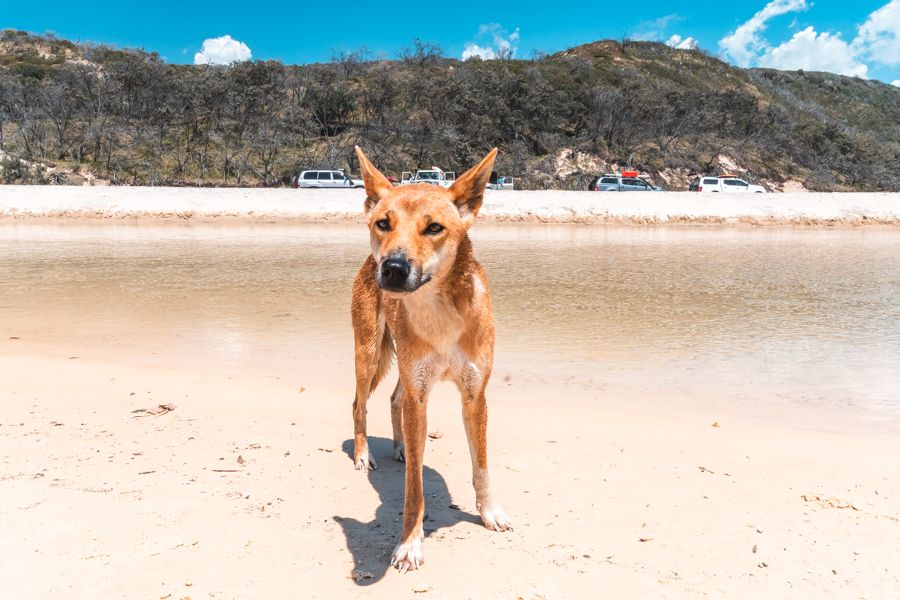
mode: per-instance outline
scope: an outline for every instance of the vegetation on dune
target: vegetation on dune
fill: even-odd
[[[582,189],[602,169],[630,164],[663,180],[673,189],[684,188],[692,174],[712,172],[734,163],[749,177],[775,184],[793,179],[814,190],[900,190],[900,89],[880,83],[830,74],[737,69],[700,51],[675,50],[659,43],[603,41],[528,60],[459,61],[443,57],[440,48],[417,40],[395,60],[373,60],[365,50],[336,53],[331,63],[287,67],[276,60],[241,63],[229,67],[173,65],[148,52],[85,45],[8,30],[0,34],[0,182],[78,182],[88,174],[119,184],[172,185],[284,185],[301,168],[341,168],[357,172],[352,145],[361,144],[376,164],[389,173],[434,165],[458,172],[479,158],[492,146],[499,146],[498,172],[518,177],[517,187]]]

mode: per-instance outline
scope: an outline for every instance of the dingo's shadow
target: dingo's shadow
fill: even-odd
[[[368,437],[369,449],[378,464],[378,469],[368,472],[367,477],[373,488],[378,492],[380,501],[373,520],[367,523],[352,518],[337,516],[333,517],[341,526],[347,541],[347,546],[353,557],[355,574],[350,575],[358,585],[366,586],[381,580],[387,572],[392,552],[398,541],[402,524],[405,474],[405,464],[394,460],[392,440],[378,437]],[[443,477],[432,468],[425,466],[423,470],[423,482],[425,501],[425,512],[424,527],[426,538],[437,530],[463,522],[482,524],[479,516],[450,507],[452,499]],[[353,440],[349,439],[342,444],[342,448],[352,460],[347,466],[346,477],[364,476],[353,470]]]

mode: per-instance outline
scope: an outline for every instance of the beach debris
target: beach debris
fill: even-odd
[[[427,585],[421,585],[413,588],[413,592],[418,594],[419,593],[425,593],[429,592],[432,588],[431,586],[426,584]]]
[[[236,472],[241,472],[241,470],[239,469],[213,469],[210,471],[215,472],[229,473]]]
[[[444,436],[443,435],[440,431],[433,431],[428,434],[428,438],[435,440],[440,439]]]
[[[151,470],[149,471],[139,472],[138,475],[142,475],[151,474],[156,472],[155,470]]]
[[[305,387],[301,386],[298,389],[298,393],[303,393],[306,389]]]
[[[758,550],[758,548],[756,544],[754,544],[752,548],[752,553],[756,554]]]
[[[823,508],[850,509],[858,512],[860,509],[850,502],[838,499],[834,497],[826,498],[816,495],[805,495],[801,495],[801,499],[806,502],[810,502],[818,504]]]
[[[375,575],[371,572],[357,569],[353,569],[351,577],[356,581],[374,579]]]
[[[317,450],[325,452],[330,453],[334,451],[334,449],[324,448],[321,447]]]
[[[764,531],[762,528],[756,528],[756,532],[761,534],[765,532]]]
[[[238,455],[237,459],[237,463],[243,466],[244,465],[246,464],[246,460],[244,459],[242,455]]]
[[[761,568],[765,568],[769,566],[768,565],[766,562],[760,562],[758,566]]]
[[[698,466],[699,470],[702,472],[713,474],[715,474],[715,472],[703,466]]]
[[[248,446],[248,449],[259,449],[261,448],[261,444],[257,443],[253,443]]]
[[[7,339],[14,340],[18,340],[21,338],[17,336],[9,336],[9,338]]]
[[[711,426],[711,427],[716,428],[720,428],[720,426],[718,422],[713,422]]]
[[[460,506],[454,503],[450,503],[452,504],[449,504],[449,508],[455,510],[460,510]]]
[[[161,416],[175,410],[176,406],[170,402],[166,404],[160,404],[154,407],[145,409],[137,409],[131,412],[134,413],[140,413],[135,415],[137,417],[141,417],[150,415],[155,416]]]
[[[653,541],[654,538],[646,537],[640,537],[638,541],[643,543]]]

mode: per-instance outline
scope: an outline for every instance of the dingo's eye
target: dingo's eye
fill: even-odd
[[[381,231],[385,232],[390,231],[390,221],[387,219],[381,219],[375,222],[376,227]]]
[[[444,231],[445,227],[438,223],[433,222],[429,224],[426,228],[425,232],[426,234],[435,235],[440,233]]]

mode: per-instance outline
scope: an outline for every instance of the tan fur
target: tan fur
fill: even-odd
[[[490,377],[493,359],[494,329],[490,292],[485,272],[475,259],[467,232],[479,210],[496,153],[495,148],[480,163],[457,180],[449,189],[426,185],[393,187],[356,147],[367,194],[365,205],[366,220],[370,230],[372,254],[359,270],[353,287],[352,314],[354,331],[357,385],[353,408],[355,441],[354,460],[357,470],[377,467],[369,451],[366,436],[366,403],[396,354],[400,376],[391,399],[395,459],[407,461],[403,529],[391,561],[402,571],[419,568],[423,561],[421,548],[424,505],[422,474],[426,432],[426,409],[429,392],[436,381],[453,380],[462,394],[464,424],[469,442],[477,507],[487,528],[503,531],[512,527],[509,520],[492,498],[488,476],[486,440],[487,410],[484,392]],[[402,251],[417,274],[430,279],[413,292],[392,292],[380,289],[376,275],[381,259]],[[441,224],[445,229],[437,235],[425,233],[431,223]],[[375,224],[384,218],[390,222],[390,231],[383,231]]]

